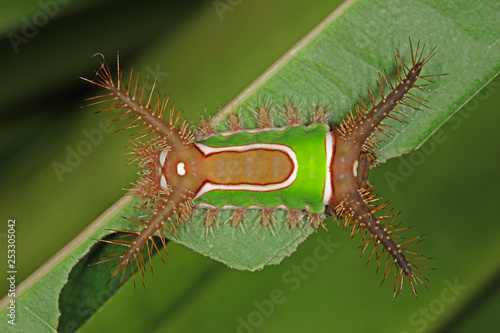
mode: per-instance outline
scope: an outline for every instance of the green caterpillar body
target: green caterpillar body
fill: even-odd
[[[212,207],[223,208],[248,207],[254,208],[265,207],[278,207],[291,210],[306,210],[312,213],[320,214],[325,212],[325,206],[329,204],[333,196],[331,180],[331,166],[334,147],[334,136],[327,124],[315,124],[311,126],[292,126],[280,129],[271,129],[263,131],[245,131],[233,132],[215,135],[196,145],[207,157],[213,154],[226,155],[232,154],[235,158],[226,159],[220,158],[217,168],[223,178],[226,174],[235,175],[245,174],[240,183],[226,184],[215,184],[211,182],[206,182],[195,196],[194,201],[200,207]],[[238,158],[242,151],[253,152]],[[267,184],[259,181],[267,175]],[[278,155],[285,155],[283,159]]]

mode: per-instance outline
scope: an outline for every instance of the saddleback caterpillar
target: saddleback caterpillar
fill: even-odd
[[[384,266],[384,280],[394,266],[396,271],[394,295],[400,293],[404,280],[408,280],[416,296],[416,284],[424,282],[418,268],[428,268],[415,263],[426,258],[410,250],[419,240],[420,236],[398,244],[395,240],[404,228],[394,224],[394,216],[375,214],[387,204],[374,204],[376,197],[367,179],[369,170],[377,164],[375,156],[378,145],[392,127],[383,122],[388,118],[404,121],[401,116],[410,118],[397,107],[404,106],[418,110],[424,100],[413,93],[413,89],[430,90],[416,82],[437,75],[421,75],[422,68],[434,55],[435,49],[426,55],[418,43],[415,49],[410,42],[411,64],[405,64],[398,50],[395,56],[396,68],[394,82],[385,71],[379,74],[377,99],[369,88],[369,104],[360,98],[355,107],[340,124],[328,124],[325,109],[317,106],[312,117],[312,123],[304,124],[295,106],[281,106],[289,124],[283,127],[275,127],[270,116],[270,103],[254,109],[260,128],[245,129],[235,114],[228,116],[229,132],[218,132],[212,124],[203,119],[197,136],[171,107],[167,120],[164,116],[169,98],[153,98],[154,86],[150,94],[144,96],[144,85],[139,84],[131,70],[129,86],[124,85],[118,63],[118,80],[114,80],[108,67],[104,63],[95,80],[86,80],[107,90],[106,94],[96,97],[92,105],[111,101],[116,103],[102,111],[118,110],[119,114],[110,118],[130,120],[122,129],[139,128],[133,140],[135,159],[144,171],[131,193],[144,198],[140,207],[149,213],[146,219],[133,219],[143,229],[139,231],[123,231],[131,240],[120,239],[107,241],[127,248],[108,260],[117,259],[118,265],[111,278],[129,266],[134,273],[134,260],[142,279],[144,264],[141,250],[146,244],[149,255],[157,248],[153,240],[154,235],[159,236],[165,248],[165,230],[176,238],[178,227],[189,222],[193,209],[206,209],[204,226],[211,229],[219,210],[233,209],[232,226],[239,227],[246,209],[257,209],[261,211],[260,221],[264,227],[269,226],[276,210],[286,210],[290,230],[307,223],[317,229],[329,214],[343,220],[344,228],[351,228],[351,237],[361,232],[363,237],[362,252],[371,243],[375,244],[369,258],[376,257],[380,266]]]

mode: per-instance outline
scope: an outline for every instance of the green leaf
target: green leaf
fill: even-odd
[[[381,149],[380,162],[408,152],[421,145],[451,116],[499,72],[500,54],[497,38],[499,33],[495,15],[499,10],[496,1],[440,3],[421,1],[408,3],[360,1],[356,3],[346,3],[281,59],[221,112],[225,115],[237,106],[242,110],[267,98],[280,105],[292,101],[305,110],[319,102],[332,112],[332,121],[338,123],[360,96],[367,97],[366,84],[375,85],[378,67],[394,72],[393,56],[395,47],[400,48],[402,55],[408,57],[408,37],[426,44],[429,49],[438,44],[438,54],[424,69],[424,74],[445,73],[450,75],[437,78],[430,88],[436,90],[438,94],[423,94],[430,108],[415,112],[407,111],[415,121],[396,127],[400,131]],[[424,296],[420,303],[403,299],[397,309],[383,300],[391,298],[387,288],[373,291],[376,284],[367,280],[377,280],[357,259],[345,274],[341,269],[343,260],[352,262],[354,249],[343,246],[327,259],[338,268],[322,275],[317,270],[325,270],[317,256],[317,242],[310,240],[302,246],[306,252],[296,253],[295,263],[285,261],[280,269],[271,267],[254,275],[262,277],[264,283],[242,280],[232,272],[197,259],[193,266],[200,267],[197,272],[182,266],[182,251],[178,246],[167,266],[170,273],[167,281],[155,283],[158,277],[148,279],[148,291],[162,286],[164,295],[154,301],[148,292],[149,304],[132,304],[135,311],[154,313],[143,324],[129,324],[127,328],[132,332],[135,325],[145,330],[161,325],[171,330],[184,331],[199,328],[199,317],[204,319],[207,330],[233,330],[244,321],[254,329],[259,321],[249,321],[253,312],[261,315],[268,331],[305,329],[306,322],[289,319],[293,309],[301,309],[296,318],[318,316],[324,319],[316,324],[307,319],[307,327],[329,323],[330,313],[340,313],[335,302],[345,308],[381,309],[376,301],[368,305],[363,292],[366,284],[394,321],[388,324],[378,318],[354,319],[348,314],[336,320],[335,327],[339,330],[362,331],[375,326],[408,331],[442,325],[473,292],[472,283],[488,275],[488,269],[495,260],[487,254],[499,252],[495,242],[487,237],[481,241],[484,247],[470,254],[459,250],[468,238],[451,238],[447,229],[417,221],[419,231],[432,230],[440,236],[425,240],[435,244],[457,244],[445,249],[436,246],[426,255],[443,254],[451,247],[456,256],[481,258],[475,278],[469,280],[466,274],[448,266],[441,260],[433,266],[448,274],[432,277],[431,293]],[[121,216],[134,216],[133,205],[124,198],[105,215],[93,224],[17,290],[17,331],[35,331],[72,330],[78,327],[114,293],[116,283],[105,289],[106,271],[112,272],[113,268],[105,264],[88,267],[86,263],[100,261],[95,253],[101,245],[95,241],[107,234],[106,228],[128,228]],[[205,235],[203,227],[196,229],[199,223],[195,221],[191,227],[181,231],[180,239],[186,245],[237,268],[253,270],[270,263],[277,263],[307,237],[310,230],[293,234],[284,231],[273,237],[258,228],[237,234],[228,224],[219,229],[215,239]],[[162,40],[167,41],[174,37],[170,36],[158,39],[140,65],[161,64],[159,58],[165,56]],[[182,39],[197,25],[206,29],[205,16],[199,14],[183,25],[177,41],[180,49],[188,41]],[[468,290],[450,294],[445,281],[453,282],[456,275],[467,282]],[[184,71],[186,76],[202,74],[207,65],[188,62]],[[221,303],[212,309],[209,299],[235,299],[242,302],[241,306],[230,308]],[[339,302],[324,301],[318,304],[306,298],[296,299],[299,293],[315,295],[314,300],[327,293]],[[256,305],[275,298],[272,314],[262,313]],[[94,148],[93,156],[103,165],[108,152],[99,152],[104,146]],[[430,308],[433,320],[428,319],[417,311],[419,307]],[[75,187],[81,186],[71,178],[65,178],[64,186]],[[316,239],[329,239],[330,235],[320,230]],[[411,177],[405,178],[405,186],[416,188]],[[425,205],[413,213],[417,218],[427,210]],[[284,296],[271,297],[274,290],[287,291]],[[3,320],[0,324],[2,331],[13,328]],[[118,319],[106,318],[115,323],[128,322],[118,315]],[[243,3],[233,14],[249,10]],[[179,296],[168,302],[163,300],[166,294]],[[182,80],[173,73],[169,77],[177,83]],[[97,174],[94,169],[87,178],[89,182]],[[195,83],[191,88],[196,92],[203,89]],[[65,152],[50,158],[59,159],[66,156]],[[85,126],[97,122],[93,116]],[[336,232],[335,227],[329,223],[330,233]],[[302,275],[296,273],[296,267],[302,267]],[[215,15],[211,6],[204,11]],[[46,178],[55,176],[50,168]],[[167,317],[159,314],[165,306]],[[442,178],[433,180],[432,184],[443,182]],[[226,82],[228,92],[235,88]],[[57,75],[63,76],[66,64]],[[43,183],[30,188],[45,188]],[[91,44],[80,43],[81,49]],[[319,267],[307,266],[311,261]],[[210,93],[198,97],[207,99]],[[185,268],[175,272],[175,266]],[[23,202],[31,202],[26,195]],[[23,90],[16,89],[17,97]],[[124,146],[119,142],[113,148]],[[264,9],[255,5],[256,11]],[[423,177],[431,178],[432,172]],[[191,39],[190,43],[202,42]],[[443,300],[440,293],[448,297]]]

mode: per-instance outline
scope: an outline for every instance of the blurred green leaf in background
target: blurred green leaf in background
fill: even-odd
[[[128,282],[109,300],[118,281],[106,285],[109,267],[88,266],[92,252],[74,267],[58,304],[60,290],[71,267],[56,266],[51,273],[48,290],[27,289],[25,302],[17,302],[17,328],[8,324],[5,311],[0,319],[0,331],[55,331],[58,321],[57,305],[63,314],[58,331],[69,332],[81,327],[82,332],[120,331],[125,332],[285,332],[326,331],[373,332],[492,331],[500,303],[498,221],[493,210],[498,200],[498,146],[497,130],[500,80],[492,80],[500,69],[498,14],[500,7],[497,1],[361,1],[344,3],[325,31],[299,54],[290,56],[285,69],[268,78],[257,94],[282,104],[296,100],[304,109],[319,101],[328,107],[337,122],[352,108],[358,95],[366,97],[367,83],[374,84],[379,66],[391,71],[395,46],[408,55],[408,36],[430,48],[439,43],[438,52],[426,71],[449,74],[431,86],[437,93],[426,96],[430,108],[411,115],[415,118],[382,149],[380,161],[388,161],[370,173],[377,192],[401,213],[398,219],[406,226],[417,226],[406,235],[427,234],[418,251],[434,258],[431,265],[437,270],[428,273],[429,291],[420,288],[417,301],[407,288],[403,296],[392,301],[392,281],[379,286],[381,275],[375,275],[375,264],[364,265],[366,258],[359,259],[359,238],[346,242],[348,234],[328,219],[328,231],[320,230],[308,238],[283,264],[252,273],[234,270],[171,242],[165,266],[158,257],[153,258],[155,274],[146,274],[146,289]],[[128,133],[114,133],[119,124],[99,122],[106,117],[81,108],[84,99],[97,93],[78,76],[92,78],[99,65],[93,55],[100,52],[113,65],[117,50],[124,67],[139,66],[145,78],[157,78],[160,92],[168,93],[194,124],[200,116],[214,115],[327,16],[341,3],[330,1],[260,1],[229,0],[174,2],[24,0],[0,4],[2,94],[0,100],[2,116],[1,141],[0,262],[7,262],[7,220],[16,219],[16,281],[18,285],[123,195],[123,191],[135,177],[136,168],[124,166]],[[117,222],[131,209],[122,205],[111,212]],[[7,279],[0,279],[2,296],[10,289]],[[54,162],[66,165],[70,169],[57,173]],[[69,254],[75,261],[85,254],[77,250]],[[425,141],[417,151],[398,157]],[[322,248],[328,255],[317,257]],[[79,289],[96,293],[77,293]],[[42,295],[52,295],[51,302]]]

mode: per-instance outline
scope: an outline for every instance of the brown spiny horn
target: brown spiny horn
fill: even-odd
[[[388,254],[384,275],[384,280],[393,266],[397,268],[394,296],[401,291],[403,280],[407,278],[416,296],[415,286],[417,282],[424,284],[414,268],[428,268],[414,263],[416,259],[427,259],[408,250],[419,237],[413,239],[399,245],[394,240],[395,232],[403,231],[403,227],[390,230],[391,225],[385,225],[380,222],[386,216],[378,216],[374,213],[385,206],[385,204],[373,208],[371,204],[375,197],[371,192],[371,187],[367,185],[366,177],[368,173],[365,167],[367,160],[372,165],[376,163],[373,153],[375,142],[373,138],[384,141],[376,134],[390,135],[380,127],[393,128],[383,123],[386,118],[404,121],[394,113],[409,117],[396,107],[402,105],[415,109],[425,100],[409,92],[412,88],[427,89],[416,83],[417,79],[425,79],[433,75],[424,76],[420,75],[422,68],[434,55],[435,47],[427,56],[423,55],[424,50],[418,43],[415,51],[410,41],[412,60],[411,68],[405,65],[398,51],[395,57],[397,70],[394,84],[386,73],[380,73],[379,78],[378,89],[382,100],[376,104],[372,91],[369,89],[369,97],[373,106],[369,112],[364,100],[360,99],[355,109],[355,115],[351,113],[343,123],[335,129],[335,152],[332,167],[332,178],[334,190],[334,197],[327,210],[346,220],[345,227],[352,226],[351,237],[363,229],[363,252],[369,242],[373,241],[375,254],[380,243],[383,247],[382,255],[377,255],[380,265],[383,255]],[[409,259],[404,253],[417,256]],[[409,104],[407,100],[413,101],[417,106]],[[384,91],[387,86],[389,92],[386,96]]]
[[[88,100],[98,100],[88,105],[89,106],[116,100],[118,103],[99,112],[115,110],[121,110],[120,114],[112,116],[108,119],[125,120],[131,120],[128,124],[122,127],[121,130],[141,126],[146,126],[135,133],[142,137],[154,133],[164,140],[164,142],[174,150],[184,145],[192,143],[193,139],[193,135],[187,126],[186,122],[180,120],[181,114],[179,113],[175,114],[173,107],[170,110],[169,121],[165,120],[163,116],[168,104],[168,98],[158,96],[153,104],[153,97],[155,89],[156,81],[154,83],[150,93],[147,98],[147,102],[143,103],[145,83],[139,84],[139,72],[138,70],[134,80],[132,68],[130,72],[129,86],[124,85],[122,79],[122,73],[120,69],[118,60],[117,70],[118,72],[118,77],[115,83],[108,65],[101,62],[101,69],[97,71],[95,80],[81,79],[106,89],[111,93],[91,98]]]
[[[420,76],[422,68],[435,54],[435,47],[427,56],[423,56],[425,48],[418,44],[414,51],[410,40],[410,44],[412,59],[412,65],[409,69],[402,59],[398,50],[395,56],[396,64],[395,83],[393,84],[388,74],[382,71],[379,75],[379,81],[377,85],[381,98],[381,102],[377,103],[370,88],[369,91],[369,97],[373,106],[369,112],[365,102],[361,98],[355,109],[356,115],[349,114],[347,119],[338,129],[339,139],[348,139],[352,146],[368,152],[373,145],[372,140],[372,136],[376,136],[375,132],[380,132],[387,136],[387,132],[381,129],[380,126],[390,127],[382,122],[387,118],[391,118],[400,121],[404,121],[393,113],[394,111],[404,116],[410,118],[405,114],[396,108],[399,104],[415,109],[419,107],[407,103],[405,99],[410,99],[417,104],[422,105],[423,99],[409,92],[413,87],[426,89],[416,84],[417,79],[430,77],[428,76]],[[383,87],[388,87],[390,91],[386,96]]]

